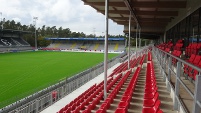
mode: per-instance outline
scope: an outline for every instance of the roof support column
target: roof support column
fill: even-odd
[[[137,46],[138,42],[137,44],[138,32],[138,24],[137,22],[136,33],[136,52],[137,50]]]
[[[164,33],[164,42],[166,42],[166,30]]]
[[[141,48],[141,29],[139,29],[139,48]]]
[[[108,54],[108,8],[109,8],[108,4],[109,2],[108,1],[110,0],[105,0],[105,39],[104,54],[104,98],[106,101],[107,95],[107,72],[108,64],[107,66]]]
[[[129,35],[128,48],[128,69],[130,69],[130,45],[131,31],[131,12],[130,10],[129,21]]]

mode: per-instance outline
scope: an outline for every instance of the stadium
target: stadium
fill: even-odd
[[[24,38],[27,34],[34,36],[34,32],[3,28],[3,21],[0,31],[0,108],[0,113],[201,113],[201,41],[200,43],[201,36],[201,1],[197,0],[131,0],[116,0],[111,1],[105,0],[100,0],[96,1],[90,0],[82,0],[83,3],[90,6],[105,16],[105,38],[89,37],[46,37],[44,42],[48,42],[46,47],[38,47],[36,39],[34,44],[28,43],[28,40]],[[120,25],[124,26],[124,32],[127,37],[108,37],[108,18]],[[143,39],[147,39],[150,43],[141,44]],[[132,41],[135,45],[131,46]]]

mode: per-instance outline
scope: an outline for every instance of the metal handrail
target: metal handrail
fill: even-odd
[[[173,55],[163,50],[159,49],[158,50],[163,52],[164,53],[165,53],[170,56],[176,59],[184,64],[187,64],[188,65],[194,69],[198,70],[197,71],[201,72],[201,68],[198,67],[184,60],[180,59],[180,58]]]
[[[158,59],[159,65],[161,66],[161,70],[162,69],[164,73],[166,68],[168,69],[168,78],[170,78],[172,72],[175,77],[176,77],[175,84],[175,88],[172,87],[174,91],[174,99],[178,100],[174,102],[174,109],[175,109],[179,110],[179,106],[181,106],[182,105],[179,98],[179,85],[180,83],[192,98],[194,101],[193,105],[193,109],[192,112],[199,113],[201,108],[201,97],[200,99],[199,95],[201,92],[201,87],[200,89],[201,81],[201,77],[200,72],[201,74],[201,68],[198,67],[188,62],[165,51],[155,47],[154,49],[157,55],[156,56]],[[195,90],[193,94],[191,91],[186,85],[180,78],[181,70],[179,69],[182,69],[182,64],[185,64],[189,66],[193,69],[197,70],[199,74],[197,76],[196,74],[195,86]],[[163,69],[163,65],[167,63],[165,62],[164,62],[167,58],[167,56],[171,59],[174,58],[177,60],[177,67],[176,74],[172,68],[171,69],[171,64],[169,63],[173,61],[169,60],[168,66],[169,64],[170,66],[167,67]],[[171,87],[171,81],[172,80],[168,79],[168,82]],[[185,107],[181,107],[184,111],[185,111]],[[166,55],[166,57],[164,60],[163,56]]]

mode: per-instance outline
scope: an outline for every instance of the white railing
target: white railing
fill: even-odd
[[[201,111],[201,103],[200,105],[201,99],[201,78],[200,74],[201,72],[201,68],[198,67],[191,64],[180,58],[176,57],[171,54],[164,51],[153,46],[153,52],[155,56],[157,59],[160,69],[161,74],[163,75],[164,81],[166,81],[166,86],[167,84],[168,91],[170,91],[172,98],[173,96],[174,110],[178,110],[180,112],[185,112],[200,113]],[[194,83],[194,88],[195,88],[193,92],[192,91],[188,86],[181,78],[182,77],[188,79],[189,77],[182,72],[184,72],[183,67],[185,65],[187,65],[195,70],[199,71],[199,75],[196,75],[196,79],[194,82],[191,78],[189,81],[193,81],[192,84]],[[182,96],[181,89],[181,88],[185,90],[190,96],[192,99],[192,101],[189,101],[188,104],[186,104],[182,101],[181,94]],[[176,66],[173,66],[172,64],[172,60],[173,58],[177,60],[177,62]],[[190,105],[192,106],[192,110],[187,109],[186,105],[187,106],[188,106]],[[175,78],[175,81],[171,80],[171,76]]]

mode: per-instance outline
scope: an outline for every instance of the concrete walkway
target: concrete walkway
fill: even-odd
[[[58,101],[49,107],[42,111],[40,112],[43,113],[55,113],[57,112],[62,108],[73,100],[80,95],[85,91],[91,87],[92,85],[97,84],[98,84],[104,80],[104,73],[102,73],[96,77],[85,84],[71,93],[66,96],[62,99]],[[112,73],[114,69],[120,65],[122,63],[118,63],[109,69],[108,70],[108,76]]]

